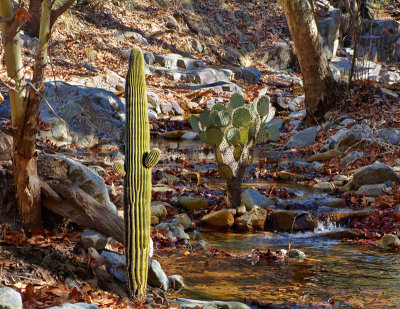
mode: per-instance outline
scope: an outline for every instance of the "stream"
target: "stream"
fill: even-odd
[[[396,254],[384,251],[372,245],[355,242],[342,241],[340,236],[333,237],[347,231],[345,224],[329,222],[329,216],[358,212],[348,208],[334,209],[327,207],[318,207],[318,201],[329,199],[329,194],[304,186],[293,183],[271,183],[263,181],[247,181],[243,187],[264,187],[273,185],[297,192],[295,196],[284,201],[285,209],[291,209],[289,205],[299,205],[302,211],[306,210],[325,220],[319,220],[317,228],[313,231],[289,233],[272,232],[252,233],[219,232],[198,228],[189,233],[192,243],[202,239],[207,242],[209,247],[240,255],[242,258],[228,257],[213,257],[206,254],[191,254],[187,255],[174,251],[159,251],[161,265],[171,274],[179,274],[183,276],[186,287],[172,296],[204,300],[224,300],[244,302],[248,304],[253,300],[257,302],[257,308],[400,308],[400,260]],[[164,159],[180,157],[200,170],[205,170],[215,166],[206,161],[213,161],[215,156],[210,152],[199,151],[202,147],[200,141],[176,142],[161,140],[154,140],[153,145],[162,149]],[[244,257],[250,255],[254,248],[265,252],[269,249],[274,251],[290,247],[304,251],[308,258],[304,260],[288,259],[270,262],[266,260],[257,261]],[[225,184],[202,179],[212,188],[217,189]],[[172,163],[161,163],[161,168],[165,168]]]

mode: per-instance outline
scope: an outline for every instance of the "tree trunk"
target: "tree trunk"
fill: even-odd
[[[227,201],[229,206],[233,208],[238,208],[241,204],[241,196],[242,182],[245,172],[245,168],[240,167],[235,176],[227,180],[226,179],[227,189]]]
[[[337,84],[333,77],[327,62],[323,54],[316,23],[313,14],[312,8],[308,0],[280,0],[284,10],[295,46],[298,59],[303,80],[305,95],[305,104],[307,112],[306,118],[306,122],[309,126],[322,120],[324,115],[337,100]]]
[[[39,37],[40,25],[42,8],[42,4],[43,0],[30,0],[30,3],[28,12],[30,16],[30,20],[27,23],[25,27],[25,31],[29,36],[34,37]],[[66,0],[60,7],[56,9],[51,11],[50,22],[50,30],[51,30],[57,18],[61,15],[73,4],[74,0]]]

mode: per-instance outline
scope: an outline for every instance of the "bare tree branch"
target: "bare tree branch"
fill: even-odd
[[[51,31],[52,27],[59,16],[61,16],[74,2],[74,0],[68,0],[62,4],[60,7],[56,9],[51,12],[50,25],[50,29]]]

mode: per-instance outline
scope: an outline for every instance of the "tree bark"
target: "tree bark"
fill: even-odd
[[[32,37],[39,37],[40,26],[41,14],[41,7],[43,0],[30,0],[29,8],[28,12],[31,18],[28,22],[25,28],[25,32]],[[56,9],[51,11],[50,22],[50,30],[51,30],[57,18],[61,15],[73,4],[74,0],[66,0],[60,7]]]
[[[336,81],[334,80],[327,61],[324,57],[316,23],[313,14],[312,8],[308,0],[280,0],[284,10],[295,46],[298,59],[303,80],[305,95],[305,104],[307,112],[306,119],[307,125],[312,125],[322,120],[325,113],[336,103],[338,94]]]
[[[245,172],[245,167],[239,167],[237,172],[236,175],[231,178],[226,180],[227,190],[227,201],[229,206],[233,208],[238,208],[241,204],[241,195],[242,183]]]

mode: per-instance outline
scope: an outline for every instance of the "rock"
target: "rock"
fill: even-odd
[[[38,38],[33,38],[21,31],[19,35],[20,41],[21,39],[22,46],[30,50],[35,54],[36,54],[39,45],[39,41]]]
[[[149,285],[153,287],[161,288],[162,290],[167,291],[169,287],[169,281],[167,276],[164,271],[163,271],[159,262],[150,258],[149,259],[148,282]]]
[[[357,194],[360,195],[364,195],[368,196],[377,197],[383,194],[384,193],[387,186],[386,184],[367,184],[360,186],[357,191]]]
[[[99,309],[99,307],[95,305],[94,305],[81,302],[77,303],[73,303],[75,304],[69,303],[65,303],[59,306],[56,306],[48,308],[49,309]]]
[[[0,161],[6,161],[11,160],[12,156],[12,146],[13,138],[10,136],[2,132],[0,132]]]
[[[184,111],[178,103],[174,100],[171,101],[171,102],[173,110],[174,110],[176,115],[183,115],[184,113]]]
[[[382,128],[377,131],[377,136],[385,142],[387,142],[393,144],[399,144],[400,140],[400,129],[394,128]]]
[[[166,17],[164,17],[165,24],[166,28],[175,30],[179,30],[179,25],[176,20],[175,18],[168,16]]]
[[[323,207],[338,208],[344,208],[348,205],[346,205],[346,200],[341,198],[327,198],[323,200],[322,200],[317,203],[319,207]]]
[[[263,231],[267,217],[267,211],[262,208],[257,207],[253,207],[252,209],[239,217],[238,216],[235,220],[235,229],[239,231],[244,232]]]
[[[84,230],[81,235],[81,242],[84,248],[89,249],[87,248],[92,247],[99,251],[104,249],[107,244],[108,237],[94,231],[90,230]]]
[[[174,131],[170,131],[165,133],[164,138],[170,140],[179,140],[184,134],[188,132],[189,131],[183,130],[178,130]]]
[[[304,180],[304,176],[302,175],[297,174],[288,172],[286,171],[279,171],[279,173],[278,174],[280,179],[285,180]]]
[[[264,54],[263,61],[265,63],[273,69],[276,70],[285,70],[291,68],[296,64],[297,60],[293,46],[289,44],[283,42],[278,44]]]
[[[347,118],[343,120],[343,122],[342,120],[340,124],[346,127],[349,126],[353,125],[356,121],[355,120],[350,118]]]
[[[3,287],[1,288],[0,289],[0,308],[9,309],[21,309],[23,308],[22,303],[22,299],[20,294],[11,288],[9,287]]]
[[[305,253],[297,249],[290,249],[287,254],[290,258],[294,258],[303,259],[306,257]]]
[[[342,18],[341,10],[336,9],[330,13],[331,17],[316,21],[317,23],[318,31],[322,38],[323,52],[327,60],[329,60],[336,56],[336,52],[339,44],[339,30]]]
[[[209,247],[208,243],[203,240],[199,240],[197,244],[196,244],[194,248],[195,250],[208,251]]]
[[[373,163],[373,164],[359,168],[354,174],[353,180],[353,184],[356,190],[365,184],[379,184],[384,183],[389,180],[396,182],[400,182],[400,178],[398,174],[391,168],[388,165],[378,162]]]
[[[313,144],[315,141],[317,133],[317,127],[311,127],[297,133],[293,136],[290,139],[286,144],[284,148],[285,149],[289,149],[293,148],[304,147]]]
[[[208,214],[201,218],[200,223],[201,225],[212,228],[220,230],[226,230],[233,226],[234,222],[234,218],[230,211],[226,209],[221,209],[223,210],[216,211]]]
[[[311,165],[312,169],[316,172],[321,172],[325,166],[324,164],[320,163],[317,161],[313,162]]]
[[[178,214],[174,216],[173,221],[172,219],[171,224],[177,225],[181,225],[185,231],[193,228],[193,225],[188,215],[184,213],[180,214]]]
[[[335,188],[334,184],[330,182],[321,182],[313,185],[313,188],[316,189],[326,191],[333,191]]]
[[[244,205],[240,205],[242,206],[239,206],[236,210],[237,215],[242,215],[246,213],[246,206]]]
[[[107,260],[108,261],[107,270],[115,278],[121,282],[125,283],[127,282],[126,271],[126,260],[125,255],[114,252],[108,251],[103,250],[100,255],[100,257]]]
[[[352,151],[344,158],[340,161],[341,166],[342,165],[346,165],[350,164],[358,159],[363,157],[364,156],[364,152]]]
[[[105,174],[106,173],[105,169],[100,166],[96,165],[89,165],[88,168],[89,168],[95,172],[99,175],[100,175],[100,176]]]
[[[283,122],[281,118],[276,118],[266,123],[265,127],[267,128],[272,125],[276,127],[279,130],[283,129],[282,128]]]
[[[152,201],[151,204],[151,216],[155,216],[156,217],[161,221],[166,219],[167,215],[167,211],[165,207],[162,202],[158,201]]]
[[[196,309],[194,308],[213,309],[250,309],[250,307],[242,303],[230,301],[206,301],[194,300],[183,298],[178,298],[170,301],[173,302],[177,303],[179,308],[191,308]]]
[[[335,158],[341,155],[342,153],[342,152],[336,149],[332,149],[325,152],[319,153],[313,155],[307,159],[307,162],[322,161],[327,161],[333,158]]]
[[[386,249],[392,250],[396,249],[400,247],[400,240],[396,235],[388,234],[387,234],[383,236],[383,237],[380,241],[381,245]]]
[[[299,118],[303,119],[306,115],[306,110],[304,109],[299,111],[293,112],[292,112],[287,116],[290,118],[294,119]]]
[[[181,139],[186,140],[199,140],[200,138],[199,134],[196,132],[188,131],[190,132],[185,132],[181,137]]]
[[[149,51],[144,50],[142,51],[143,53],[144,59],[146,63],[146,64],[150,65],[154,64],[155,60],[155,57],[153,53]]]
[[[195,51],[199,53],[202,53],[204,49],[200,42],[201,41],[195,40],[197,39],[192,39],[192,46]]]
[[[387,85],[391,85],[400,82],[400,74],[397,72],[385,71],[381,76],[381,81]]]
[[[301,95],[291,100],[288,104],[288,109],[293,113],[297,113],[297,111],[303,107],[303,104],[305,99],[305,95]],[[304,114],[301,118],[304,118],[305,116],[305,110],[300,110],[299,112],[301,115]]]
[[[173,276],[168,276],[169,286],[169,288],[175,290],[173,291],[178,291],[185,287],[183,277],[179,275],[171,275]]]
[[[149,47],[149,44],[146,38],[144,38],[141,34],[137,33],[133,33],[134,34],[132,36],[136,39],[137,43],[147,47]]]
[[[180,197],[177,203],[179,206],[188,210],[198,210],[207,208],[210,206],[208,202],[205,200],[198,198],[184,197]]]
[[[170,224],[169,226],[170,232],[169,232],[165,235],[173,239],[175,237],[184,241],[185,242],[189,240],[190,240],[190,236],[186,233],[185,233],[183,228],[179,226],[175,226],[174,224]]]
[[[275,230],[281,232],[311,231],[313,231],[317,226],[317,222],[309,213],[305,212],[281,211],[277,211],[270,214],[267,220],[266,227],[271,230]]]
[[[241,204],[242,204],[247,208],[245,209],[249,211],[251,210],[256,206],[263,208],[267,208],[273,206],[273,201],[268,198],[264,195],[253,189],[247,189],[247,190],[241,193]]]
[[[54,167],[57,166],[61,168],[63,173],[67,172],[68,178],[73,184],[81,189],[92,197],[97,201],[112,211],[117,215],[117,208],[110,200],[107,187],[106,186],[103,179],[98,174],[82,164],[69,158],[59,155],[54,155],[41,153],[38,158],[38,169],[39,177],[43,173],[48,173],[52,177],[56,177]]]
[[[358,229],[350,229],[336,230],[337,229],[330,231],[318,234],[319,237],[323,237],[331,239],[356,239],[365,237],[365,233],[362,231]]]
[[[236,79],[241,78],[243,79],[243,81],[249,84],[256,84],[260,81],[261,77],[261,73],[257,70],[253,68],[238,68],[234,70]]]
[[[159,224],[160,221],[158,217],[152,216],[151,217],[151,225],[155,225]]]

